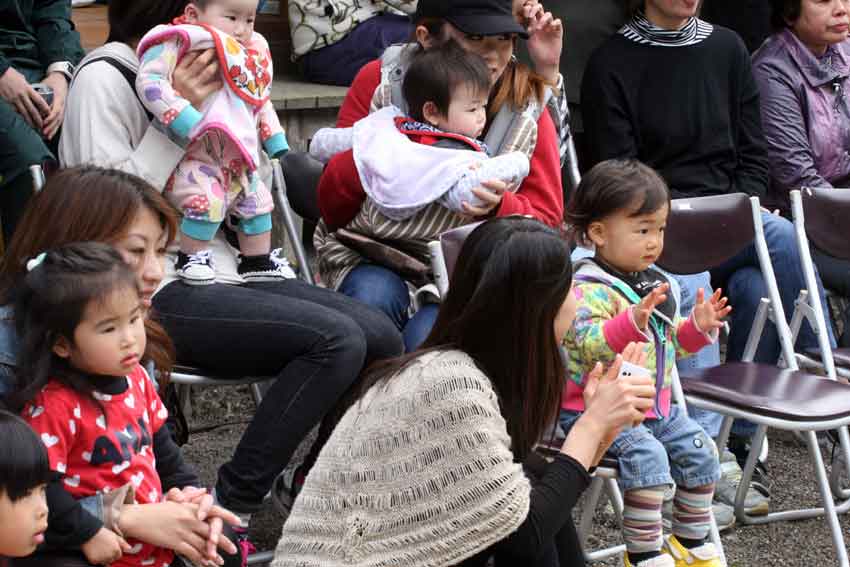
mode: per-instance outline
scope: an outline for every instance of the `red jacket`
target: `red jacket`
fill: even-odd
[[[558,226],[562,222],[564,209],[558,139],[554,124],[548,112],[543,112],[538,122],[538,140],[530,162],[530,172],[516,193],[506,192],[495,215],[502,216],[515,214],[530,215],[551,226]],[[328,164],[319,182],[318,197],[321,214],[330,230],[345,226],[356,216],[365,198],[353,158],[353,152],[349,150],[333,157]],[[338,115],[337,127],[351,127],[358,120],[368,115],[372,97],[380,82],[380,60],[375,60],[365,65],[356,76],[348,92]]]

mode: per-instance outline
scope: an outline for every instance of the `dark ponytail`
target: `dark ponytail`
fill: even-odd
[[[64,359],[54,354],[53,349],[60,336],[73,343],[74,331],[83,319],[87,305],[119,289],[139,290],[135,275],[116,250],[109,245],[93,242],[67,245],[47,252],[31,261],[30,268],[13,295],[14,316],[17,334],[20,340],[15,386],[7,401],[11,409],[19,411],[54,377],[81,394],[90,395],[94,388],[90,381]]]

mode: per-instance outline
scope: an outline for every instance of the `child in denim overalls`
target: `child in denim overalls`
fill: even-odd
[[[673,297],[668,295],[669,284],[665,276],[652,266],[662,252],[670,199],[668,187],[655,171],[635,160],[609,160],[594,167],[580,184],[566,212],[581,243],[595,246],[595,256],[578,262],[575,273],[575,293],[578,304],[576,323],[563,340],[569,356],[567,380],[562,402],[561,423],[567,430],[584,409],[582,395],[585,378],[597,361],[611,361],[631,341],[649,343],[647,367],[656,377],[656,403],[642,424],[620,432],[608,452],[618,457],[620,482],[624,492],[623,535],[628,549],[623,563],[628,567],[670,567],[684,565],[710,567],[721,565],[717,549],[705,541],[709,531],[712,496],[720,471],[715,443],[683,409],[671,404],[671,377],[677,357],[686,357],[714,341],[723,318],[730,310],[718,289],[707,301],[700,289],[692,316],[683,320]],[[675,482],[677,488],[673,504],[673,535],[663,540],[661,509],[665,488]]]

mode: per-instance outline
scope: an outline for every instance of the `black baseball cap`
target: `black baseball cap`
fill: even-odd
[[[416,11],[413,17],[414,22],[424,18],[438,18],[446,20],[464,33],[485,36],[515,33],[524,38],[528,38],[528,33],[516,20],[512,11],[512,0],[419,0]]]

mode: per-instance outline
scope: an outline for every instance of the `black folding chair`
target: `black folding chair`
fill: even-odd
[[[763,300],[751,330],[743,362],[728,363],[683,374],[681,384],[688,402],[694,406],[725,414],[718,444],[724,447],[734,418],[746,419],[758,424],[736,496],[735,511],[737,519],[744,524],[762,524],[780,520],[792,520],[824,516],[831,533],[839,565],[848,567],[848,555],[837,515],[850,509],[850,500],[842,498],[836,506],[815,433],[850,425],[850,386],[829,379],[799,371],[794,353],[791,330],[786,320],[764,235],[759,199],[741,194],[719,196],[674,200],[667,226],[664,252],[657,264],[673,273],[698,273],[718,265],[754,242],[769,297]],[[822,501],[824,507],[772,512],[765,516],[748,516],[744,509],[744,501],[768,427],[801,432],[808,447]],[[770,319],[776,325],[786,368],[751,362],[764,327]]]

